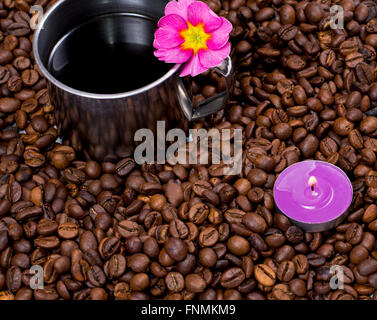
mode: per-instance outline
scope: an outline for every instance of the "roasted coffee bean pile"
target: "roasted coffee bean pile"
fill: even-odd
[[[224,176],[222,165],[150,165],[136,166],[131,158],[115,163],[99,163],[81,158],[68,143],[57,144],[58,133],[54,126],[54,106],[50,104],[45,80],[35,64],[31,50],[32,31],[29,27],[29,10],[32,3],[48,7],[48,0],[2,0],[0,4],[0,288],[5,293],[0,299],[93,299],[250,299],[297,299],[377,299],[377,207],[375,203],[377,196],[377,70],[376,60],[377,38],[377,6],[374,0],[309,1],[289,0],[207,0],[210,8],[233,23],[234,28],[231,34],[232,54],[237,69],[236,82],[227,109],[195,124],[196,128],[231,128],[243,130],[243,170],[240,176]],[[312,158],[327,161],[342,168],[352,180],[355,198],[348,218],[334,230],[321,233],[305,233],[276,211],[272,195],[273,182],[281,171],[295,162]],[[222,90],[225,83],[210,72],[193,80],[192,89],[197,102]],[[29,286],[32,265],[43,266],[45,288],[33,290]],[[331,29],[330,6],[340,4],[344,10],[344,29]],[[344,289],[330,288],[330,268],[335,265],[344,267]]]

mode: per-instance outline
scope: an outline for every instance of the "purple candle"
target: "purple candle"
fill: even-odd
[[[320,161],[308,160],[291,165],[280,174],[275,183],[273,191],[275,202],[279,210],[289,218],[292,222],[308,232],[319,232],[328,230],[337,226],[345,217],[347,213],[353,197],[353,191],[351,182],[345,173],[339,168],[326,162]]]

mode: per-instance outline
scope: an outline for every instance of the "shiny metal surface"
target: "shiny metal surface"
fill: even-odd
[[[293,219],[280,210],[280,209],[275,202],[276,209],[278,212],[284,215],[295,225],[299,227],[306,232],[322,232],[330,230],[335,228],[344,221],[349,214],[350,214],[355,198],[355,193],[351,204],[349,208],[343,213],[334,219],[332,220],[321,223],[314,223],[314,224],[302,222],[297,220]]]
[[[299,227],[306,232],[322,232],[334,229],[335,228],[348,216],[349,212],[348,209],[347,211],[335,219],[327,222],[314,224],[304,223],[295,220],[289,217],[288,218],[291,222]],[[280,210],[277,211],[281,212]]]
[[[190,122],[219,111],[225,106],[233,83],[234,75],[231,58],[226,59],[222,65],[216,68],[219,73],[227,77],[228,90],[213,97],[203,101],[194,109],[188,94],[179,75],[180,65],[175,65],[171,70],[156,81],[146,86],[136,90],[117,94],[96,94],[80,91],[70,87],[60,82],[52,76],[48,70],[48,60],[53,49],[59,40],[77,26],[99,15],[115,13],[128,13],[150,17],[157,21],[164,13],[164,9],[169,0],[60,0],[45,15],[41,23],[42,28],[36,31],[33,40],[33,51],[37,62],[41,70],[47,79],[50,97],[56,109],[56,118],[60,134],[71,141],[73,147],[79,152],[83,152],[86,156],[97,160],[115,161],[120,158],[132,155],[134,148],[134,134],[138,129],[147,128],[156,131],[157,121],[165,120],[167,129],[174,127],[188,130]],[[152,41],[150,31],[134,33],[127,36],[141,42]]]

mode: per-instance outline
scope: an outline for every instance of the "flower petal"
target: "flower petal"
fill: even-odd
[[[196,54],[197,55],[193,55],[189,61],[184,65],[181,71],[180,76],[183,77],[189,75],[190,75],[193,77],[207,70],[207,68],[203,67],[200,62],[199,60],[199,56]]]
[[[174,14],[170,14],[161,18],[158,23],[158,27],[163,28],[169,28],[179,32],[183,30],[188,28],[188,26],[186,22],[180,15]]]
[[[223,47],[217,50],[200,50],[198,54],[201,65],[206,68],[211,68],[220,65],[225,58],[230,54],[231,48],[230,44],[228,41]]]
[[[155,34],[155,38],[154,45],[157,49],[164,48],[169,49],[167,48],[172,48],[176,47],[180,45],[184,42],[184,40],[177,31],[170,28],[160,28],[156,30]]]
[[[177,48],[165,49],[161,49],[154,52],[155,56],[159,58],[159,60],[164,61],[167,63],[183,63],[187,62],[190,58],[192,54],[192,50],[183,50],[179,47],[175,47]]]
[[[166,5],[165,10],[165,15],[174,14],[181,16],[186,22],[187,18],[187,10],[188,6],[194,2],[196,1],[194,0],[179,0],[178,2],[174,1],[171,1]]]
[[[192,25],[196,26],[200,23],[204,23],[204,28],[206,33],[212,32],[220,27],[222,23],[222,19],[213,12],[204,2],[197,1],[189,5],[187,12],[187,17],[189,21]]]
[[[226,19],[222,17],[221,16],[222,22],[222,23],[221,27],[211,33],[211,38],[207,41],[207,45],[210,49],[215,50],[216,50],[223,47],[229,39],[229,35],[232,30],[233,27],[231,23]]]

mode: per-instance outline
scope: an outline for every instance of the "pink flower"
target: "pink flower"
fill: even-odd
[[[227,19],[217,16],[204,2],[192,0],[180,0],[172,1],[165,7],[165,16],[160,19],[155,35],[154,47],[156,48],[155,55],[160,60],[169,63],[173,63],[184,64],[181,70],[180,76],[195,76],[207,70],[220,64],[230,53],[229,35],[232,30],[232,25]]]

